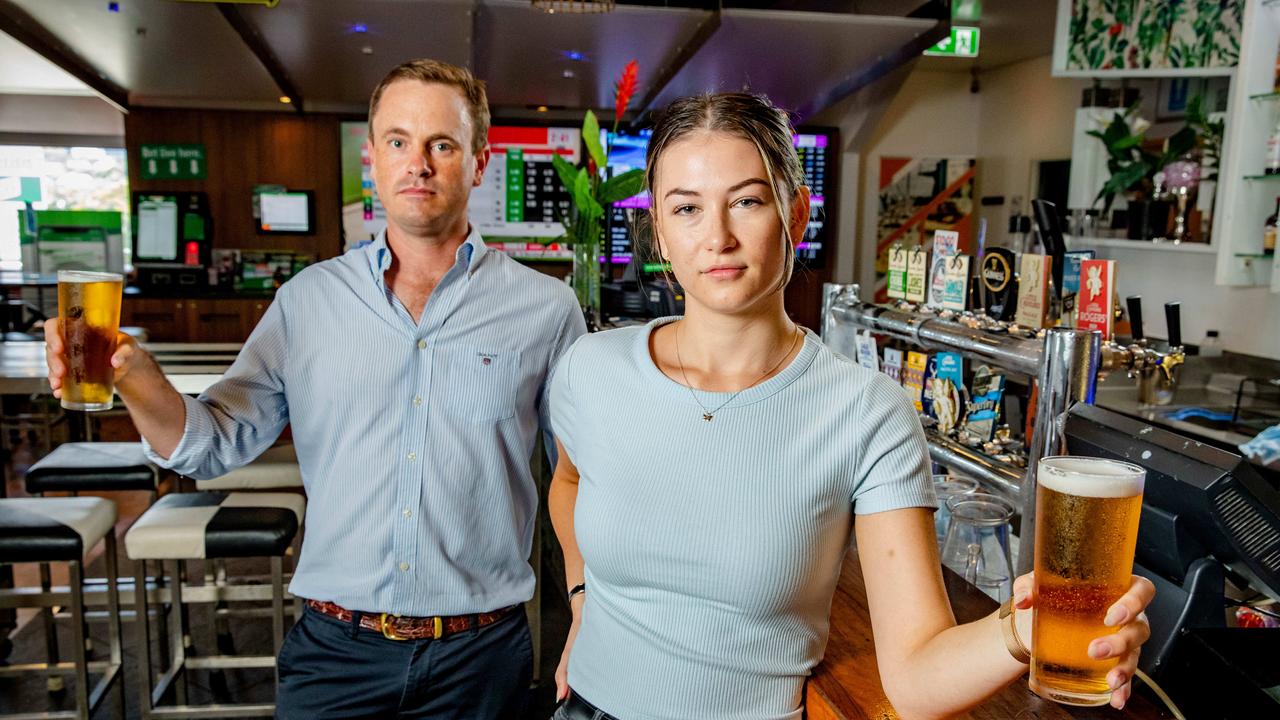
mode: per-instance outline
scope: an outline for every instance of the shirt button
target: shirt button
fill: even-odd
[[[409,570],[410,566],[407,562],[402,562],[398,565],[400,570],[406,572]]]
[[[410,461],[415,461],[417,456],[416,457],[416,452],[412,452],[408,453],[407,458]]]
[[[403,510],[403,516],[406,518],[410,518],[412,515],[412,510],[408,508],[407,508]]]
[[[419,395],[420,396],[415,396],[413,400],[413,405],[418,406],[422,405],[423,401],[422,397]]]
[[[417,343],[418,349],[426,349],[427,345],[427,341],[424,339],[420,339]]]

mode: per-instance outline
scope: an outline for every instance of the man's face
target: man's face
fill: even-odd
[[[386,210],[389,225],[414,236],[439,236],[466,228],[467,205],[471,188],[479,185],[489,156],[487,147],[478,155],[472,151],[474,127],[465,100],[460,92],[451,86],[405,79],[386,86],[371,123],[371,170],[379,198]]]

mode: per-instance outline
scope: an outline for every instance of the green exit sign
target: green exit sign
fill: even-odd
[[[207,169],[205,146],[201,144],[177,144],[173,145],[145,144],[140,146],[141,180],[168,179],[206,179]]]
[[[924,55],[931,56],[966,57],[977,57],[979,50],[980,29],[976,27],[952,26],[950,36],[944,39],[930,49],[924,51]]]

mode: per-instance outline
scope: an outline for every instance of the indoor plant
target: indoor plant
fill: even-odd
[[[582,137],[588,155],[577,168],[557,154],[552,159],[560,179],[572,198],[571,211],[561,219],[566,233],[556,241],[572,245],[574,259],[572,279],[573,288],[590,324],[598,323],[600,304],[600,249],[603,238],[605,213],[611,204],[638,194],[643,186],[643,170],[634,169],[612,177],[608,171],[608,139],[602,144],[599,122],[594,112],[587,110],[582,127]],[[633,60],[628,63],[615,87],[614,121],[610,137],[615,133],[636,88],[639,64]]]

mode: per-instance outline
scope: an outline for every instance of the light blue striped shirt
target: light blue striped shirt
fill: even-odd
[[[773,377],[738,394],[697,391],[698,405],[687,388],[665,376],[650,357],[649,336],[665,319],[640,327],[608,331],[581,338],[560,361],[550,387],[553,430],[581,474],[574,514],[575,537],[585,562],[586,600],[568,671],[569,686],[606,713],[629,720],[801,720],[803,680],[822,657],[828,637],[830,608],[855,515],[934,505],[925,438],[913,407],[900,388],[883,374],[849,363],[808,333],[797,357]],[[704,408],[719,408],[710,422],[703,421]]]
[[[186,398],[186,432],[168,461],[146,448],[153,460],[193,478],[214,478],[255,459],[290,423],[308,501],[304,547],[289,590],[302,597],[333,602],[353,610],[419,616],[483,612],[531,599],[535,580],[528,560],[538,499],[529,464],[539,427],[547,427],[546,390],[550,367],[586,327],[572,292],[566,285],[488,249],[473,229],[416,322],[384,282],[393,257],[382,234],[371,244],[310,267],[283,286],[224,378],[198,399]]]

